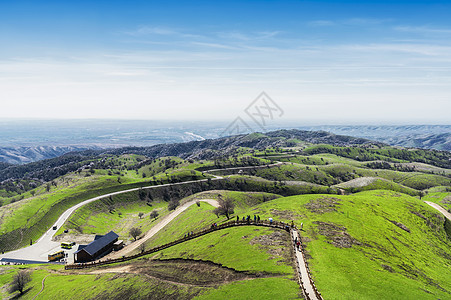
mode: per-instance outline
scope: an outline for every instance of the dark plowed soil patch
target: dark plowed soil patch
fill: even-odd
[[[385,218],[387,220],[398,227],[407,232],[410,233],[410,229],[408,227],[401,223],[396,221]]]
[[[170,260],[141,260],[130,267],[130,272],[147,275],[169,281],[184,284],[203,286],[214,286],[235,281],[269,276],[269,274],[251,274],[247,272],[242,272],[216,264],[212,262],[204,261],[180,259],[172,259]]]
[[[253,238],[249,243],[252,245],[259,245],[259,248],[264,250],[271,255],[271,259],[278,259],[281,263],[290,264],[291,260],[290,247],[291,247],[290,242],[290,236],[288,232],[278,230],[274,230],[271,234],[258,236]]]
[[[317,225],[317,230],[318,234],[325,236],[327,238],[327,242],[339,248],[350,248],[354,245],[360,245],[361,243],[348,234],[345,227],[336,225],[336,224],[317,221],[312,222]]]
[[[301,217],[300,215],[293,212],[293,211],[286,210],[282,210],[270,209],[271,215],[276,216],[290,220],[299,219],[297,218]]]
[[[420,213],[415,211],[411,211],[411,213],[417,216],[426,221],[427,221],[427,219],[424,215]]]
[[[329,212],[337,212],[336,208],[341,200],[337,198],[331,197],[323,197],[313,200],[304,206],[310,211],[314,213],[321,214]]]
[[[444,204],[451,204],[451,196],[447,196],[443,198],[440,202]]]

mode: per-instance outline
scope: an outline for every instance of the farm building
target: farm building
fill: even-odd
[[[112,250],[114,245],[118,240],[118,235],[112,231],[103,236],[96,236],[96,239],[92,242],[85,246],[80,247],[74,254],[74,262],[87,262],[92,261],[107,254]]]

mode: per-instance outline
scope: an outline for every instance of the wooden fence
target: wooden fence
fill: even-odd
[[[284,230],[291,233],[290,235],[293,248],[293,253],[296,253],[297,249],[293,237],[293,233],[296,232],[300,235],[296,228],[291,228],[289,224],[282,222],[274,221],[270,222],[265,220],[258,221],[250,220],[229,221],[229,222],[211,227],[207,229],[184,236],[184,237],[163,245],[155,247],[137,254],[129,256],[124,256],[120,258],[114,259],[99,260],[95,262],[71,264],[65,266],[66,270],[90,268],[105,265],[132,260],[144,256],[166,249],[179,244],[205,235],[220,230],[240,226],[258,226],[274,228]],[[294,259],[298,276],[298,281],[304,296],[307,299],[311,299],[305,289],[301,275],[299,263],[295,254]],[[304,245],[301,243],[301,248],[308,274],[308,278],[318,299],[322,299],[322,297],[311,278],[310,270],[305,259]]]

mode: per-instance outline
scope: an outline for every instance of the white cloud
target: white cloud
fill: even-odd
[[[219,43],[215,43],[197,42],[191,42],[191,44],[200,46],[212,48],[226,49],[233,50],[237,50],[241,48],[237,47],[236,47],[224,44]]]
[[[397,26],[393,28],[397,31],[403,32],[407,32],[423,34],[444,34],[448,35],[451,34],[451,29],[447,28],[435,28],[424,26]]]
[[[128,31],[123,33],[133,36],[142,36],[155,34],[156,35],[174,35],[179,33],[177,32],[172,29],[160,27],[140,26],[139,28],[133,31]]]
[[[336,22],[329,20],[316,20],[314,21],[308,22],[308,25],[314,27],[323,27],[332,26],[336,25]]]
[[[203,38],[203,36],[198,34],[189,33],[183,30],[176,29],[172,28],[157,26],[141,26],[136,29],[131,31],[124,31],[120,33],[130,36],[137,37],[144,37],[156,35],[157,36],[175,36],[185,38]]]
[[[368,44],[344,45],[343,48],[356,51],[375,52],[391,52],[395,53],[397,52],[402,53],[406,53],[422,55],[427,56],[438,56],[444,58],[451,57],[451,46],[447,46],[424,44],[414,44],[400,43],[384,44]]]
[[[313,27],[328,27],[340,25],[359,26],[365,26],[380,25],[380,24],[392,22],[392,20],[391,19],[387,19],[365,18],[348,18],[350,19],[334,20],[316,20],[308,22],[307,25]]]
[[[166,28],[150,27],[142,30],[140,34],[127,36],[144,41],[152,34],[155,42],[161,42],[157,37],[170,40],[168,44],[162,43],[160,47],[128,47],[126,51],[113,50],[96,53],[67,54],[67,59],[56,60],[31,58],[0,61],[0,97],[2,106],[0,117],[131,118],[160,119],[234,119],[250,101],[263,90],[267,91],[286,112],[286,117],[293,120],[306,111],[311,113],[301,117],[314,120],[355,120],[357,115],[363,120],[395,119],[401,117],[413,120],[422,116],[421,111],[438,119],[445,119],[451,109],[451,101],[444,101],[451,93],[449,70],[451,70],[451,47],[431,42],[325,44],[315,41],[288,39],[278,31],[246,32],[223,32],[209,37],[195,38],[187,42],[183,37],[189,33]],[[433,103],[437,112],[433,116],[431,108],[422,106],[426,103]],[[387,114],[387,104],[391,109]]]
[[[348,25],[361,26],[378,25],[391,22],[394,20],[390,19],[386,19],[368,18],[349,18],[351,19],[342,20],[341,23],[344,24]]]
[[[218,38],[223,39],[230,40],[247,41],[251,41],[266,40],[271,39],[275,37],[281,33],[281,31],[269,31],[251,32],[247,32],[232,31],[228,32],[220,32],[217,34]]]

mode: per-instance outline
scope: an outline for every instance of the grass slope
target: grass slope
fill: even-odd
[[[90,299],[94,300],[105,299],[191,299],[206,289],[199,287],[172,283],[143,275],[122,273],[87,274],[79,273],[69,273],[64,271],[61,267],[57,268],[53,268],[46,266],[28,266],[22,267],[12,266],[0,266],[0,287],[1,285],[0,295],[2,299],[8,299],[7,286],[10,281],[17,270],[26,268],[32,271],[32,280],[27,286],[25,295],[19,297],[18,293],[11,295],[19,299],[32,299],[41,289],[41,283],[43,278],[48,275],[45,281],[45,287],[43,291],[37,299]]]
[[[418,199],[389,191],[369,191],[348,196],[306,195],[282,198],[264,203],[250,210],[250,212],[285,221],[294,220],[298,226],[303,223],[303,235],[313,276],[318,288],[326,299],[444,299],[450,297],[451,285],[451,268],[450,242],[444,229],[444,217]]]

